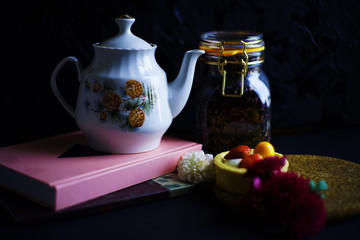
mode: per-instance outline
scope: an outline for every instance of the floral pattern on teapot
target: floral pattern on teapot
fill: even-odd
[[[87,67],[83,68],[76,57],[70,56],[63,59],[55,68],[51,76],[51,86],[56,97],[68,112],[75,120],[79,128],[84,134],[90,147],[99,151],[121,154],[130,154],[151,151],[160,146],[162,137],[171,124],[173,118],[177,116],[185,106],[191,90],[197,58],[205,52],[197,49],[185,52],[185,54],[178,75],[174,80],[168,82],[165,71],[160,67],[155,58],[156,44],[149,43],[131,33],[131,27],[135,19],[128,16],[124,16],[115,19],[120,31],[111,38],[101,42],[93,43],[94,57]],[[75,65],[80,85],[75,108],[64,99],[57,86],[57,77],[59,72],[67,62]]]
[[[110,121],[114,124],[116,124],[122,129],[126,131],[135,131],[143,125],[145,121],[145,114],[150,114],[156,103],[157,97],[154,93],[153,87],[149,84],[146,88],[143,84],[136,80],[128,80],[123,86],[119,86],[116,81],[103,79],[91,82],[87,80],[85,82],[85,88],[86,92],[90,92],[97,95],[92,102],[88,99],[85,100],[85,104],[88,111],[97,115],[100,121],[105,122]]]

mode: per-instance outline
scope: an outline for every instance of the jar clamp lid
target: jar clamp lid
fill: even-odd
[[[208,32],[201,35],[200,49],[205,50],[206,54],[218,56],[218,60],[216,64],[222,77],[222,95],[226,97],[241,97],[244,93],[244,79],[247,73],[248,67],[250,65],[254,65],[262,63],[264,60],[264,54],[265,46],[262,34],[254,32],[248,32],[240,31],[236,32],[220,31],[216,31],[214,32]],[[240,74],[241,76],[241,88],[239,94],[229,94],[225,92],[226,87],[227,73],[225,68],[227,64],[236,64],[242,66]],[[239,56],[241,60],[228,60],[228,58],[233,56]]]

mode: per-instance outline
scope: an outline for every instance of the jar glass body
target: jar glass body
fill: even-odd
[[[221,56],[227,63],[225,67],[226,73],[224,84],[224,75],[219,69],[219,54],[207,53],[200,57],[197,64],[195,79],[196,101],[197,108],[196,127],[198,141],[202,143],[205,151],[215,154],[243,144],[252,147],[261,141],[270,141],[270,120],[271,102],[269,82],[265,74],[262,69],[263,55],[264,51],[257,51],[247,54],[247,62],[246,71],[244,75],[244,64],[240,64],[245,57],[244,51],[240,51],[236,54],[225,54]],[[228,50],[225,47],[224,53]],[[234,47],[231,51],[234,53]]]

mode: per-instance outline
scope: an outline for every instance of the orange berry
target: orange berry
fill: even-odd
[[[254,150],[254,154],[259,154],[264,158],[268,157],[273,156],[275,155],[275,151],[273,145],[268,142],[264,142],[266,141],[262,142],[261,142],[256,145]]]

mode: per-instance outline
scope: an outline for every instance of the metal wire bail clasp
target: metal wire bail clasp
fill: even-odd
[[[224,50],[224,42],[222,42],[221,46],[221,50],[218,59],[218,70],[222,76],[222,96],[229,97],[241,97],[244,93],[244,80],[247,73],[248,67],[248,55],[246,51],[246,43],[242,40],[241,39],[241,44],[243,48],[243,52],[244,58],[241,59],[240,63],[242,67],[240,72],[241,78],[241,86],[240,93],[238,94],[228,94],[225,92],[226,86],[226,81],[227,79],[225,67],[228,63],[226,59],[225,60],[223,54]],[[233,64],[239,64],[239,62],[237,62]]]
[[[223,77],[223,79],[225,78],[226,80],[226,72],[225,67],[227,63],[226,58],[225,60],[223,56],[224,46],[224,42],[222,42],[221,46],[221,50],[219,55],[218,58],[218,70]]]

